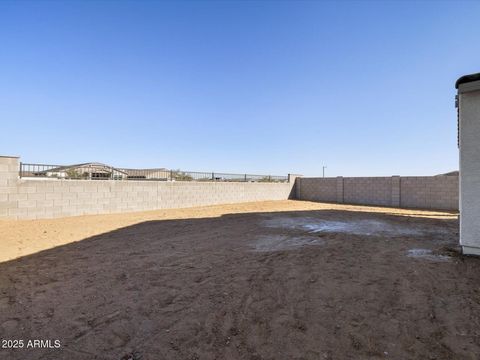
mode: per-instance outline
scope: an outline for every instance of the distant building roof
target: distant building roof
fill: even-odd
[[[438,176],[457,176],[459,175],[459,171],[452,171],[447,173],[435,175]]]
[[[161,172],[166,172],[170,171],[165,168],[158,168],[138,169],[132,169],[122,168],[121,170],[128,175],[135,175],[140,174],[144,175],[153,174]]]
[[[41,171],[44,172],[59,172],[66,171],[72,169],[84,168],[88,168],[104,170],[111,170],[128,175],[125,171],[118,169],[102,163],[94,162],[89,162],[87,163],[83,163],[63,166],[55,167],[57,168],[53,168],[46,170]]]

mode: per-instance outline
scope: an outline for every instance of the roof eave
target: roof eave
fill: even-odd
[[[473,74],[465,75],[461,77],[457,80],[455,84],[455,88],[458,89],[460,85],[473,82],[478,81],[480,80],[480,73],[475,73]]]

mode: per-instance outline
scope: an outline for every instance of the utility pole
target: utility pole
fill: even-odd
[[[324,166],[322,167],[323,177],[325,177],[325,170],[327,167],[328,166]]]

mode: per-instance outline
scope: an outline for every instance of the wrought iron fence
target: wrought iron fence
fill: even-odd
[[[116,168],[100,163],[89,163],[70,165],[65,166],[61,165],[20,163],[20,177],[60,179],[91,180],[128,180],[173,181],[209,181],[232,182],[288,182],[288,176],[219,173],[215,172],[197,172],[159,168],[147,169],[138,169]]]

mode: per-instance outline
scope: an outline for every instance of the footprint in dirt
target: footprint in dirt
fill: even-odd
[[[142,356],[139,352],[135,351],[134,352],[127,354],[126,354],[119,359],[121,360],[142,360]]]
[[[10,299],[12,298],[8,297],[4,297],[0,298],[0,312],[4,310],[6,313],[6,311],[11,304],[15,302],[14,301]]]
[[[0,327],[4,330],[7,334],[13,331],[18,327],[19,321],[18,319],[10,319],[3,322]]]

